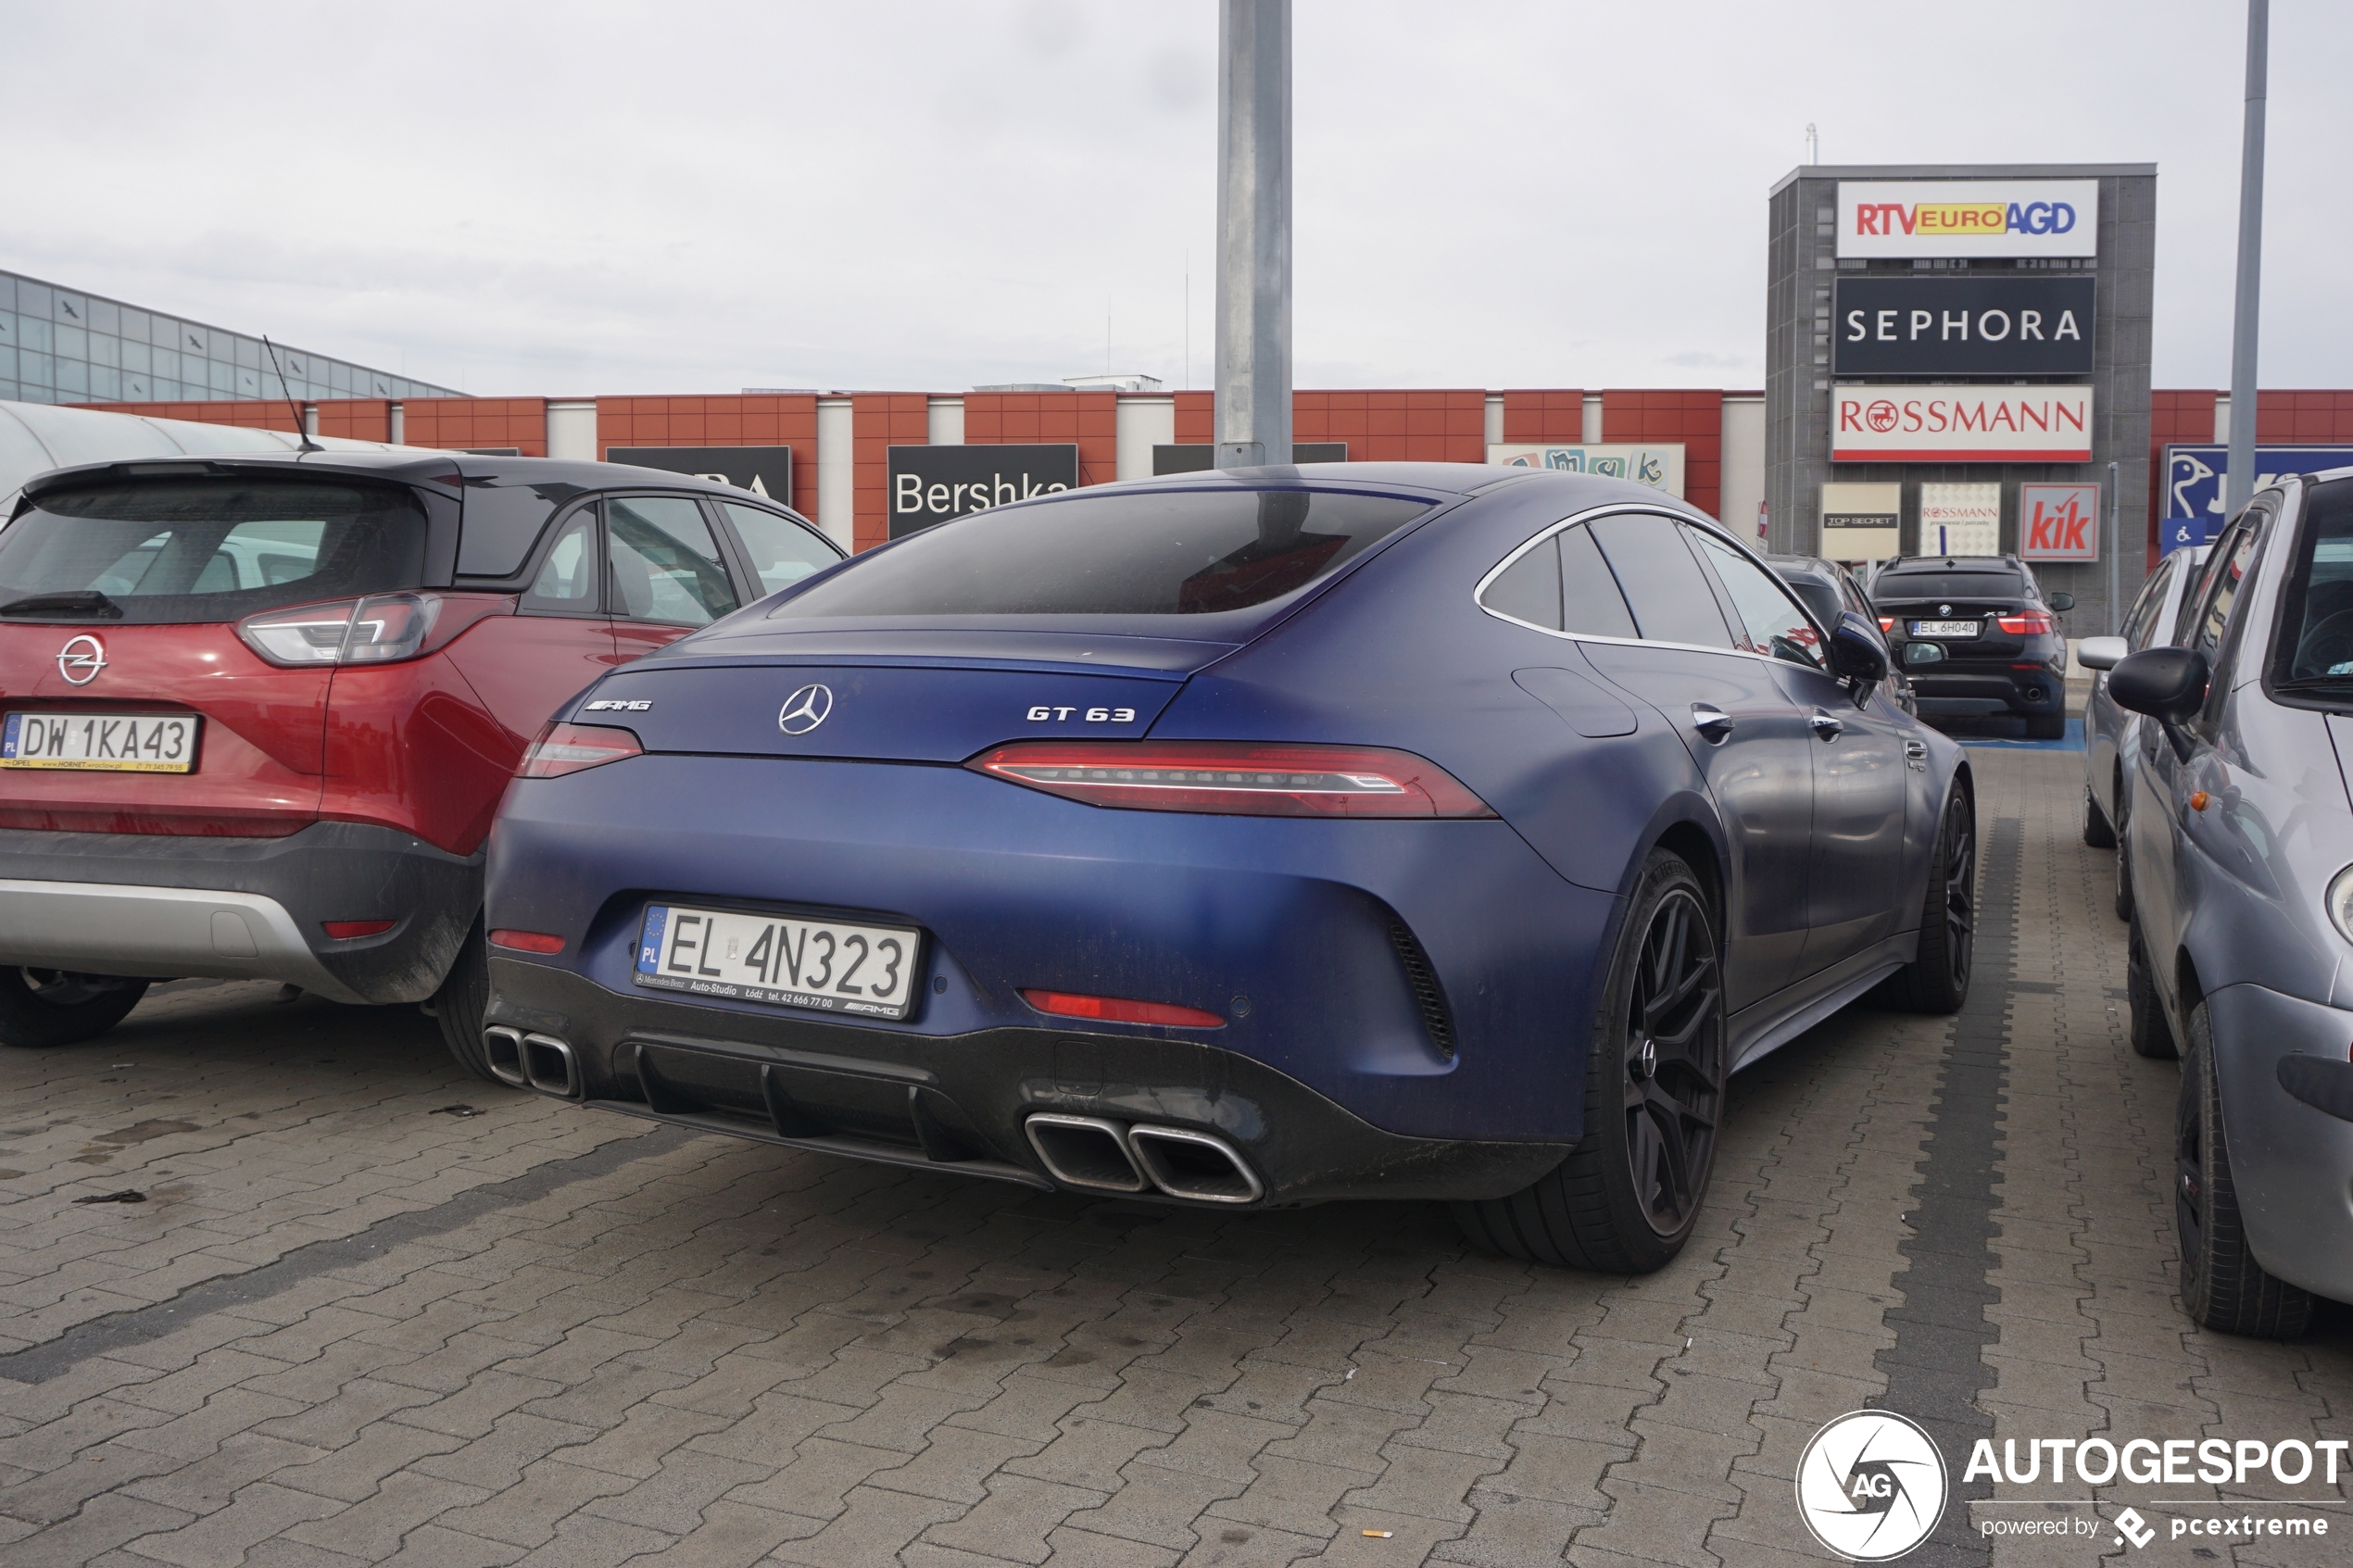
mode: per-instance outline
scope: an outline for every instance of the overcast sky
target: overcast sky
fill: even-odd
[[[894,0],[627,5],[393,0],[381,6],[0,0],[8,80],[0,178],[0,267],[486,395],[729,392],[751,385],[947,390],[1118,370],[1209,384],[1217,15],[1211,0]],[[2244,7],[2228,0],[1974,0],[1969,5],[1296,0],[1296,380],[1301,386],[1762,386],[1767,194],[1819,125],[1823,162],[2154,161],[2159,169],[2155,383],[2226,385],[2243,85]],[[2262,372],[2266,386],[2353,386],[2344,159],[2353,145],[2353,4],[2282,0],[2273,7]]]

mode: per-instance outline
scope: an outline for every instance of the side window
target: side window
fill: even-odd
[[[1744,631],[1746,646],[1754,651],[1814,670],[1823,668],[1816,649],[1820,634],[1802,609],[1764,570],[1702,531],[1688,530],[1725,589]]]
[[[836,563],[840,558],[834,550],[807,529],[786,518],[761,508],[731,503],[722,503],[766,593],[774,593],[816,571]]]
[[[686,496],[632,496],[608,498],[608,555],[613,587],[613,614],[623,619],[669,624],[703,625],[737,608],[736,595],[725,573],[718,546],[698,503]]]
[[[1562,580],[1557,535],[1542,539],[1491,583],[1481,601],[1491,611],[1545,629],[1562,630]]]
[[[2234,608],[2251,565],[2259,534],[2255,527],[2241,525],[2216,549],[2203,584],[2196,615],[2186,625],[2188,635],[2182,639],[2183,645],[2205,654],[2219,674],[2220,651]]]
[[[518,608],[525,613],[594,616],[601,614],[597,535],[597,508],[593,502],[576,511],[562,524],[539,572]]]
[[[1866,621],[1876,621],[1876,612],[1869,600],[1849,572],[1841,570],[1839,576],[1843,609],[1862,616]]]
[[[1724,648],[1735,646],[1705,576],[1681,538],[1678,523],[1656,513],[1628,513],[1599,519],[1588,525],[1620,587],[1642,638]]]
[[[1618,584],[1588,527],[1580,526],[1560,533],[1564,629],[1574,633],[1631,639],[1639,634]]]
[[[2130,611],[2124,632],[2129,648],[2138,652],[2146,647],[2159,611],[2167,596],[2169,584],[2179,569],[2183,557],[2175,555],[2167,558],[2148,579]]]

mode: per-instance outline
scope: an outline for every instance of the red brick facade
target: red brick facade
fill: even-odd
[[[963,439],[967,445],[1077,445],[1080,485],[1107,483],[1116,479],[1116,392],[1075,392],[1045,394],[966,394],[963,397]]]
[[[1585,393],[1578,389],[1537,389],[1504,391],[1503,441],[1507,444],[1578,443],[1582,441]]]
[[[928,441],[928,395],[922,394],[860,394],[852,396],[855,492],[853,550],[862,551],[888,541],[887,447],[896,445],[925,445]]]
[[[1714,517],[1720,508],[1723,395],[1722,391],[1610,389],[1603,391],[1603,442],[1612,444],[1646,442],[1682,443],[1685,448],[1684,498]]]
[[[408,399],[404,401],[404,441],[408,445],[452,449],[515,447],[522,457],[547,456],[546,399],[536,398],[468,398]],[[321,405],[321,433],[327,406]]]

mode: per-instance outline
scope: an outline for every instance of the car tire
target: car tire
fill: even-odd
[[[483,1031],[489,993],[485,933],[482,918],[477,915],[447,977],[429,1005],[450,1055],[472,1074],[485,1082],[510,1088],[491,1071],[483,1043]]]
[[[1972,968],[1976,901],[1976,859],[1973,803],[1965,789],[1954,787],[1941,821],[1924,889],[1916,958],[1874,989],[1870,998],[1881,1005],[1928,1014],[1957,1013],[1966,1002]]]
[[[2024,717],[2026,737],[2031,740],[2046,741],[2065,738],[2067,725],[2067,717],[2064,711],[2054,713],[2031,713]]]
[[[1727,1046],[1719,950],[1707,896],[1688,863],[1669,851],[1653,850],[1634,888],[1593,1018],[1585,1075],[1584,1137],[1559,1167],[1516,1196],[1454,1204],[1454,1218],[1466,1239],[1484,1249],[1537,1263],[1619,1274],[1649,1273],[1672,1261],[1689,1239],[1704,1202],[1726,1098]]]
[[[71,1045],[107,1033],[133,1010],[148,987],[150,981],[11,966],[0,970],[0,1044],[17,1047],[42,1048]]]
[[[2181,1252],[2180,1286],[2184,1311],[2202,1328],[2244,1336],[2289,1340],[2305,1334],[2314,1315],[2315,1298],[2309,1293],[2269,1273],[2255,1258],[2248,1244],[2234,1186],[2208,1008],[2202,1003],[2191,1012],[2176,1114],[2174,1203]]]
[[[2082,838],[2084,845],[2096,848],[2115,848],[2118,843],[2116,832],[2087,783],[2083,792]]]
[[[2127,963],[2128,1040],[2133,1054],[2148,1060],[2173,1060],[2178,1054],[2177,1046],[2149,969],[2145,946],[2136,919],[2129,928]]]

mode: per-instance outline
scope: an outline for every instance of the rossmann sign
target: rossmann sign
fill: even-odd
[[[2091,460],[2091,388],[2079,385],[2003,386],[1839,384],[1832,392],[1831,454],[1832,462],[2083,462]]]
[[[1836,252],[1843,258],[2035,257],[2049,258],[2091,257],[2097,254],[2098,181],[2006,181],[1840,182]]]

